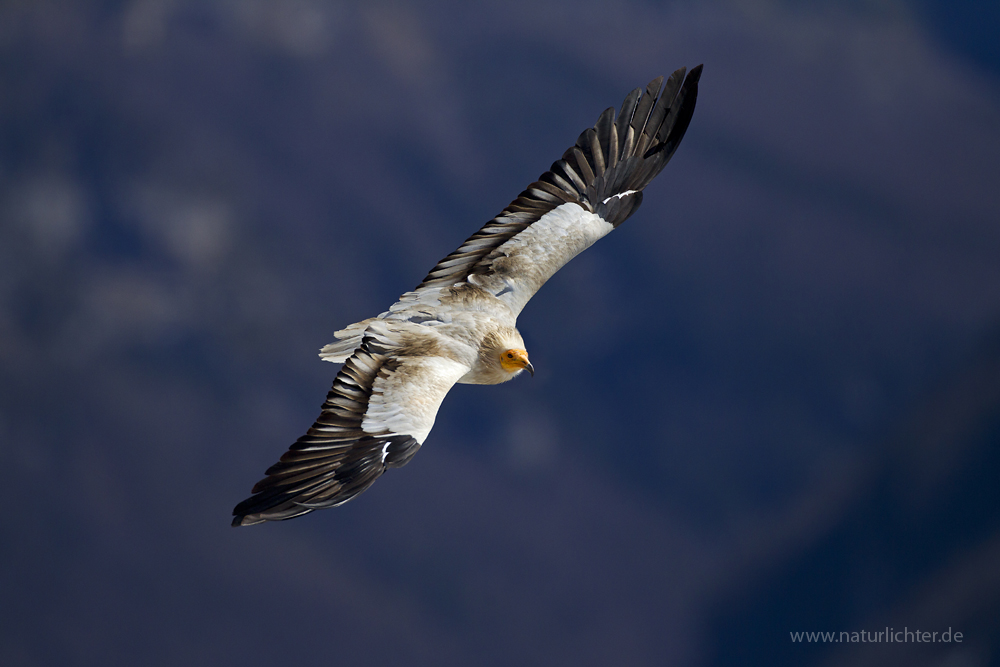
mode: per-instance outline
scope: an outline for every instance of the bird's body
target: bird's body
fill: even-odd
[[[315,425],[290,448],[253,489],[254,495],[235,507],[233,526],[285,519],[346,502],[371,485],[387,467],[399,467],[408,462],[427,438],[442,400],[455,383],[496,384],[510,380],[524,370],[534,373],[515,321],[527,301],[563,265],[625,221],[642,203],[642,190],[667,163],[682,138],[693,113],[701,66],[685,77],[681,68],[664,85],[662,77],[628,95],[616,119],[613,108],[604,111],[594,128],[585,131],[569,151],[501,213],[436,266],[415,290],[405,293],[388,311],[335,332],[336,340],[321,350],[322,359],[343,364]]]

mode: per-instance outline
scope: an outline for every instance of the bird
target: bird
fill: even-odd
[[[628,219],[643,202],[643,190],[670,160],[684,136],[694,112],[702,64],[687,72],[685,67],[628,93],[616,117],[614,106],[607,109],[552,166],[488,223],[433,267],[416,289],[405,293],[387,311],[334,332],[335,341],[320,349],[321,360],[342,364],[315,422],[281,457],[233,510],[233,527],[294,518],[321,509],[339,506],[366,490],[386,469],[401,467],[411,460],[430,433],[439,407],[454,384],[499,384],[534,370],[515,320],[527,302],[563,265]]]

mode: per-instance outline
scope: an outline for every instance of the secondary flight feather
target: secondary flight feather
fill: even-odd
[[[414,290],[406,293],[384,313],[335,332],[336,340],[321,350],[321,359],[342,364],[314,425],[288,449],[252,489],[253,495],[234,507],[234,527],[292,518],[315,510],[341,505],[368,488],[387,468],[404,466],[426,440],[443,399],[455,383],[499,384],[525,371],[534,372],[516,323],[517,316],[536,291],[567,262],[625,221],[641,205],[643,188],[662,170],[680,144],[694,112],[701,65],[688,72],[683,68],[630,92],[617,114],[609,107],[550,168],[499,214],[434,267]]]

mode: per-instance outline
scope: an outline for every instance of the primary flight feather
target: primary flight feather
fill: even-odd
[[[235,506],[233,526],[288,519],[319,509],[341,505],[368,488],[389,467],[401,467],[413,457],[431,430],[440,404],[454,383],[497,384],[511,379],[523,371],[534,372],[515,322],[519,312],[543,284],[567,262],[625,221],[641,205],[643,188],[665,167],[682,139],[694,112],[701,65],[685,75],[684,68],[629,93],[616,117],[609,107],[560,159],[497,216],[434,267],[419,286],[404,295],[384,313],[335,332],[336,340],[321,350],[321,359],[343,364],[313,426],[289,448],[252,489],[252,496]]]

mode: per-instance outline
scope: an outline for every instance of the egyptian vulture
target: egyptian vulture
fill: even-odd
[[[617,115],[609,107],[548,170],[499,214],[435,266],[415,290],[405,293],[386,312],[335,332],[336,341],[321,349],[321,359],[342,364],[316,422],[252,488],[253,495],[234,507],[234,527],[292,518],[315,510],[341,505],[368,488],[387,468],[405,466],[425,441],[444,397],[455,383],[494,384],[509,381],[524,371],[534,372],[516,323],[517,315],[541,286],[572,258],[623,223],[641,205],[643,188],[664,168],[681,141],[694,112],[701,65],[686,75],[684,68],[630,92]]]

